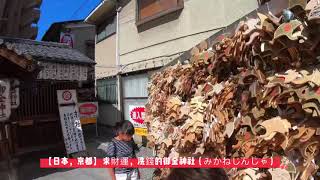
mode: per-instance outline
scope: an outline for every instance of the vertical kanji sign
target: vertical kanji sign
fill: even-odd
[[[10,82],[10,94],[11,108],[14,109],[18,108],[18,107],[20,104],[19,87],[20,83],[18,79],[11,79]]]
[[[68,154],[70,154],[86,150],[86,148],[84,140],[82,128],[81,126],[79,110],[77,104],[76,91],[74,90],[58,90],[57,92],[59,107],[60,116],[61,124],[64,140],[65,146],[67,153]]]
[[[11,114],[11,108],[10,91],[10,80],[6,79],[0,79],[0,121],[4,121],[8,120]]]

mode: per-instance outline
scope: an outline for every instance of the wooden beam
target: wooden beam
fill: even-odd
[[[14,52],[7,49],[1,48],[0,49],[0,56],[1,56],[6,59],[19,66],[29,72],[33,72],[31,71],[35,70],[35,66],[32,62],[32,60],[29,60],[18,55]]]

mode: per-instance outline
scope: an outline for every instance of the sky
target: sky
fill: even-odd
[[[90,12],[102,1],[100,0],[43,0],[42,4],[40,8],[41,10],[41,14],[40,19],[38,23],[39,30],[38,33],[37,40],[41,40],[42,37],[50,26],[54,23],[57,22],[75,20],[80,20],[85,19]]]

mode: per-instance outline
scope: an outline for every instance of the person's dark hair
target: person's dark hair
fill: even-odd
[[[115,126],[116,134],[117,136],[119,133],[123,133],[129,135],[131,135],[131,137],[134,133],[134,128],[133,124],[129,121],[125,120],[126,121],[123,121],[116,123],[116,128]]]
[[[210,169],[204,168],[193,168],[185,169],[175,168],[177,169],[172,169],[169,175],[166,179],[167,180],[228,180],[228,177],[223,169],[214,168]]]

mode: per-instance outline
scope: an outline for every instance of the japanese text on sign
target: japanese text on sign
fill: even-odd
[[[11,79],[10,82],[10,94],[11,108],[13,109],[18,108],[18,107],[20,104],[19,87],[20,83],[19,80],[15,79]]]
[[[135,128],[146,128],[146,125],[144,124],[145,112],[145,108],[140,106],[129,106],[130,120],[133,124]]]
[[[11,108],[10,91],[10,81],[7,79],[0,79],[0,121],[3,121],[8,120],[11,114]]]
[[[59,107],[60,118],[64,141],[67,154],[70,154],[86,150],[83,134],[80,119],[79,110],[76,104],[77,101],[76,92],[75,90],[58,90],[57,92]]]
[[[67,154],[83,151],[86,149],[81,125],[80,121],[79,112],[76,106],[63,106],[59,108],[60,112],[61,125],[63,133],[66,151],[67,151]]]
[[[78,104],[80,115],[81,124],[88,124],[95,123],[97,122],[98,112],[98,102],[83,102]]]
[[[129,106],[129,109],[130,123],[131,121],[135,128],[135,134],[142,136],[146,136],[147,134],[147,128],[144,122],[145,116],[145,107],[139,106]]]
[[[285,167],[281,165],[281,157],[269,158],[248,158],[230,159],[222,158],[224,159],[212,158],[200,158],[196,159],[193,157],[167,158],[140,157],[132,159],[133,158],[108,158],[108,157],[101,159],[94,157],[80,157],[76,159],[72,159],[55,157],[50,157],[49,159],[40,159],[40,167],[43,168],[274,168]]]

